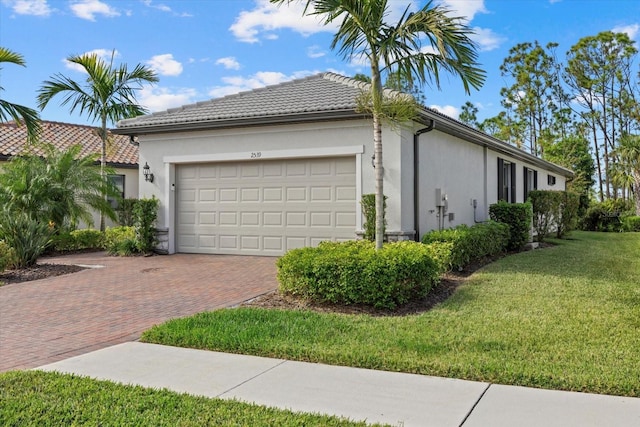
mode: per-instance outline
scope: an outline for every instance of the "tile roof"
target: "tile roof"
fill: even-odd
[[[101,140],[96,131],[96,127],[49,121],[41,121],[41,127],[40,142],[54,145],[59,149],[65,149],[77,144],[82,144],[81,157],[94,153],[101,153]],[[18,126],[14,121],[4,123],[0,123],[0,158],[5,158],[21,154],[29,149],[25,126]],[[107,163],[113,166],[137,166],[138,160],[138,147],[130,143],[129,136],[110,134],[111,142],[107,147]],[[42,154],[42,150],[34,146],[35,154]]]
[[[339,119],[363,117],[362,113],[358,113],[357,99],[362,92],[370,89],[370,84],[337,74],[326,72],[307,77],[240,93],[120,121],[112,132],[125,135],[135,135],[158,132],[174,132],[234,126],[245,126],[257,124],[284,123],[308,120]],[[496,150],[553,170],[566,176],[571,176],[572,172],[567,169],[554,165],[484,133],[457,120],[423,105],[420,109],[419,115],[425,126],[429,121],[440,130],[474,143],[491,147]],[[385,96],[408,96],[396,91],[385,89]]]
[[[258,89],[248,91],[151,114],[121,121],[117,125],[118,129],[217,121],[298,115],[325,112],[354,112],[356,108],[356,97],[370,85],[347,77],[327,72]]]

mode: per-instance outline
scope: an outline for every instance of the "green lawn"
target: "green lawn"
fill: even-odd
[[[3,427],[52,426],[165,426],[169,427],[206,426],[366,426],[364,422],[352,422],[335,417],[296,413],[233,401],[197,397],[161,390],[150,389],[137,386],[127,386],[68,375],[34,371],[17,371],[0,374],[0,423]]]
[[[322,314],[306,311],[289,311],[248,308],[225,309],[176,320],[153,328],[143,335],[143,341],[170,345],[326,363],[537,387],[640,397],[640,233],[575,233],[570,240],[554,241],[557,246],[506,257],[475,273],[448,301],[423,314],[401,317],[373,317],[365,315]]]

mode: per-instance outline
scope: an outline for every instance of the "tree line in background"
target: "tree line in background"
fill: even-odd
[[[590,196],[597,196],[598,201],[619,200],[629,203],[634,199],[636,214],[640,215],[640,107],[640,71],[638,65],[638,50],[627,34],[607,31],[581,39],[567,51],[563,62],[557,56],[558,43],[550,43],[543,47],[538,42],[518,44],[512,48],[499,70],[508,83],[500,92],[503,111],[479,123],[477,119],[478,108],[469,101],[462,107],[459,120],[490,135],[514,145],[544,159],[572,169],[577,174],[569,186],[588,200]]]

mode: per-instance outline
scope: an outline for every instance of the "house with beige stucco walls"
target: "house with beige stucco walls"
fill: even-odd
[[[301,79],[121,121],[112,132],[134,139],[139,145],[140,164],[147,164],[155,179],[151,181],[139,175],[139,197],[157,197],[160,201],[159,226],[166,234],[167,252],[262,255],[278,256],[293,248],[316,245],[323,240],[355,239],[363,228],[361,195],[374,192],[372,117],[358,111],[357,100],[368,84],[332,73],[323,73]],[[564,190],[572,171],[540,159],[427,107],[421,107],[417,120],[383,129],[384,192],[387,197],[387,238],[391,240],[417,239],[430,230],[487,220],[489,206],[499,200],[522,203],[531,189]]]

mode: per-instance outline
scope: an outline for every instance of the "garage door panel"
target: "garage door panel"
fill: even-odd
[[[216,212],[210,212],[204,211],[206,212],[199,212],[198,215],[198,223],[202,225],[215,225],[217,224],[216,217],[217,217]]]
[[[263,201],[266,202],[282,202],[283,200],[283,189],[280,187],[270,187],[266,188],[263,188]]]
[[[263,212],[263,226],[268,227],[281,227],[283,224],[283,212]]]
[[[242,188],[241,191],[241,201],[244,202],[255,202],[260,200],[260,189],[256,187],[257,188]]]
[[[311,200],[313,202],[326,202],[332,200],[332,187],[326,186],[313,186],[310,188]]]
[[[287,187],[286,192],[287,197],[286,198],[287,202],[307,201],[307,187]]]
[[[281,255],[290,249],[314,245],[324,240],[348,240],[355,237],[355,210],[357,205],[355,186],[355,157],[279,160],[193,165],[178,165],[176,171],[177,181],[176,231],[177,251],[182,252],[265,255]]]

